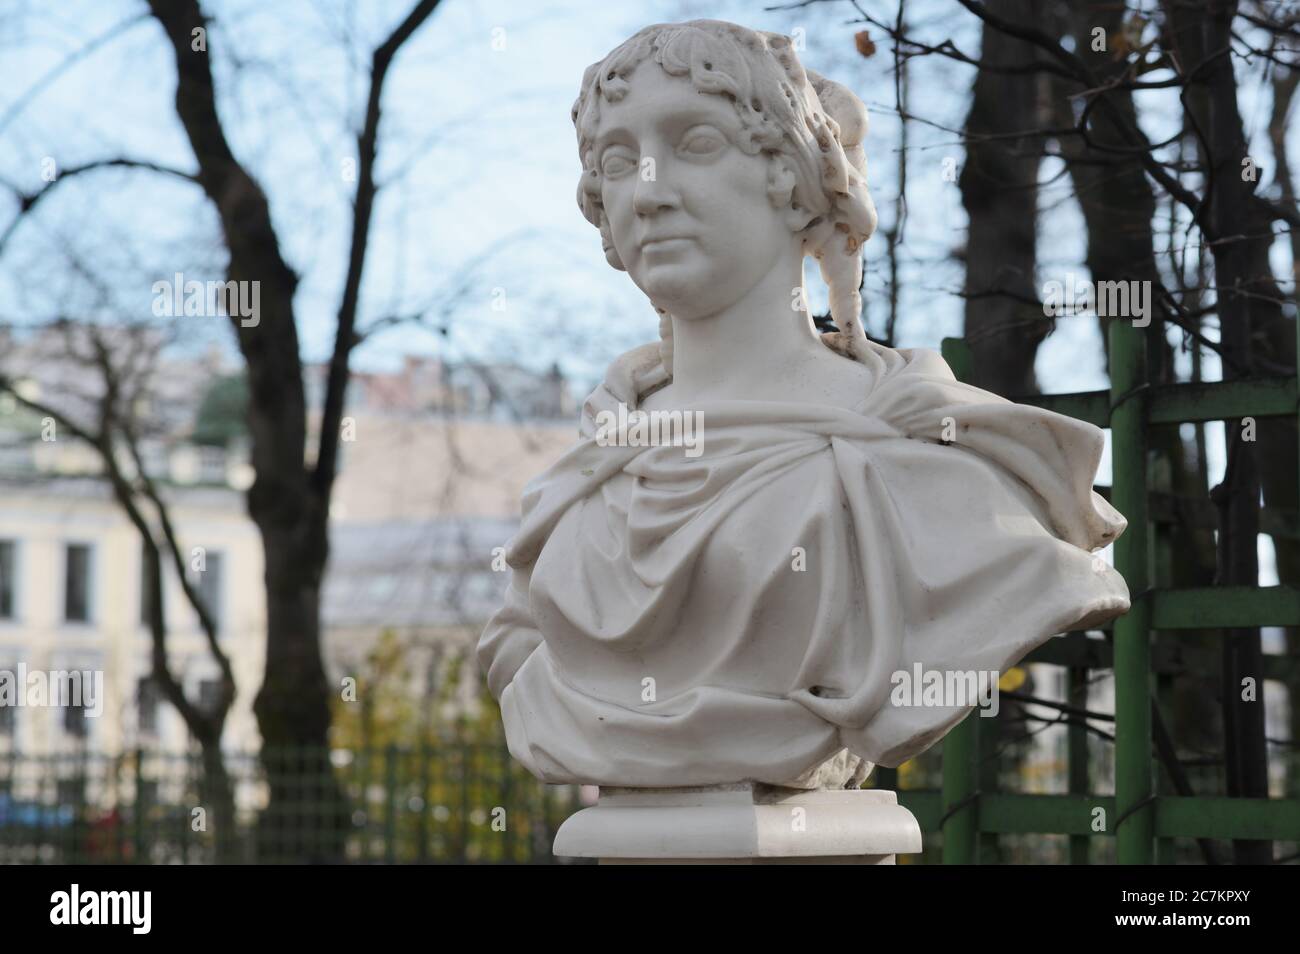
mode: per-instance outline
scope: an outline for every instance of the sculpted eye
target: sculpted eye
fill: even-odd
[[[601,157],[601,169],[603,174],[608,177],[616,177],[624,174],[635,168],[637,161],[624,150],[607,150]]]
[[[727,145],[727,141],[724,135],[717,130],[710,127],[697,127],[687,132],[679,146],[679,151],[689,156],[711,156],[723,150]]]

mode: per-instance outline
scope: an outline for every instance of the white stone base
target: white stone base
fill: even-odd
[[[597,805],[578,812],[563,823],[556,835],[553,851],[556,856],[594,858],[608,864],[737,863],[744,864],[789,863],[894,864],[895,854],[920,852],[922,845],[921,829],[911,813],[897,803],[896,792],[877,790],[824,790],[806,791],[746,783],[693,789],[649,789],[603,788]]]

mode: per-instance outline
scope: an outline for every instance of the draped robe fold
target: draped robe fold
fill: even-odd
[[[901,705],[890,699],[897,672],[1003,672],[1055,634],[1096,626],[1129,609],[1129,593],[1121,576],[1092,552],[1115,540],[1127,523],[1092,487],[1104,442],[1097,427],[959,383],[936,352],[871,346],[869,392],[852,408],[793,402],[726,400],[701,404],[703,453],[690,458],[681,446],[604,446],[596,440],[598,414],[630,406],[668,379],[653,343],[622,355],[584,405],[579,443],[525,489],[521,527],[505,552],[513,574],[504,606],[487,624],[477,650],[491,693],[499,700],[510,752],[541,780],[644,787],[704,785],[748,780],[785,784],[845,749],[869,762],[893,767],[931,746],[971,710],[968,705]]]

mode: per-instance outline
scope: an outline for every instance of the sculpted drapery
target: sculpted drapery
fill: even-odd
[[[970,710],[965,706],[906,706],[891,702],[891,676],[898,671],[1004,671],[1053,635],[1097,625],[1128,609],[1124,580],[1093,553],[1120,535],[1126,520],[1091,489],[1102,449],[1102,433],[1093,426],[961,384],[934,351],[891,349],[870,342],[863,358],[873,383],[855,408],[788,401],[721,400],[699,405],[705,436],[701,455],[689,458],[680,447],[604,447],[595,440],[597,414],[638,402],[669,379],[656,344],[635,349],[615,361],[584,407],[580,442],[525,490],[521,528],[506,551],[513,575],[505,606],[488,622],[477,651],[492,693],[500,701],[510,752],[543,781],[654,787],[756,781],[787,785],[845,749],[866,761],[894,767],[933,744]]]

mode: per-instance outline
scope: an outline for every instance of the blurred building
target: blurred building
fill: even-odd
[[[392,372],[353,371],[344,401],[349,412],[396,414],[406,413],[504,421],[576,421],[578,403],[567,380],[557,366],[542,374],[513,364],[449,363],[435,357],[407,355],[400,369]],[[308,407],[316,410],[323,406],[329,364],[310,364],[304,371]]]
[[[482,682],[473,650],[485,621],[500,605],[509,578],[496,554],[518,527],[514,519],[449,517],[416,521],[334,522],[331,531],[332,556],[322,606],[326,661],[334,685],[346,676],[360,676],[371,669],[367,658],[385,633],[398,642],[408,676],[407,690],[413,699],[426,699],[434,717],[445,720],[458,715],[477,715]]]
[[[493,554],[513,533],[523,486],[575,440],[577,405],[559,372],[535,374],[513,366],[451,366],[432,358],[408,358],[395,373],[357,373],[348,391],[331,530],[331,558],[322,599],[323,653],[331,676],[355,674],[383,633],[395,635],[410,652],[413,692],[454,683],[456,710],[473,709],[479,679],[471,650],[484,621],[499,603],[508,575],[492,569]],[[143,619],[143,562],[138,534],[112,497],[95,452],[25,409],[10,395],[0,393],[0,671],[103,671],[105,701],[99,718],[52,707],[0,707],[0,749],[35,754],[87,751],[118,753],[142,746],[167,752],[188,746],[185,725],[150,682],[152,641]],[[144,465],[167,499],[183,550],[202,546],[206,569],[192,576],[220,625],[222,646],[234,666],[238,693],[222,742],[229,750],[254,750],[260,738],[250,706],[261,683],[265,646],[265,602],[261,540],[248,516],[243,492],[252,480],[240,410],[210,400],[220,385],[237,395],[243,390],[235,369],[214,351],[156,361],[134,408],[147,427],[139,445]],[[7,345],[4,370],[29,398],[92,414],[98,394],[95,375],[78,366],[79,332],[65,325]],[[170,662],[188,697],[202,705],[216,690],[217,668],[172,567],[167,565],[164,597]],[[319,421],[324,367],[308,366],[304,377],[312,420]]]
[[[513,366],[449,366],[432,359],[409,359],[399,373],[355,375],[345,401],[345,427],[331,513],[331,554],[322,606],[326,666],[334,682],[366,672],[367,658],[386,633],[400,644],[413,698],[436,698],[439,717],[476,714],[482,680],[472,651],[486,619],[500,605],[509,576],[499,554],[517,527],[521,495],[526,483],[560,457],[576,441],[577,405],[559,372],[535,374]],[[323,370],[316,369],[308,395],[323,401]]]
[[[142,747],[181,751],[187,747],[187,731],[177,712],[161,698],[152,681],[152,639],[144,618],[143,557],[139,535],[115,503],[105,482],[93,476],[72,476],[49,473],[0,475],[0,670],[55,672],[80,670],[103,673],[102,714],[92,718],[72,707],[38,706],[0,707],[0,749],[33,754],[74,753],[80,749],[115,754]],[[191,576],[217,622],[220,642],[234,669],[239,692],[227,722],[224,743],[231,748],[255,749],[258,735],[250,705],[261,679],[265,629],[260,538],[243,513],[242,494],[228,487],[195,485],[165,489],[187,559],[192,547],[202,546],[204,570]],[[166,568],[164,597],[170,669],[181,681],[188,697],[203,705],[216,694],[219,673],[193,611],[172,568]]]
[[[82,751],[115,754],[141,747],[183,751],[189,742],[186,726],[152,681],[152,639],[144,618],[143,557],[139,534],[111,495],[98,454],[52,419],[40,417],[6,393],[0,395],[0,670],[51,672],[82,670],[102,673],[105,698],[97,718],[71,708],[18,706],[0,708],[0,747],[33,755]],[[261,544],[240,492],[251,479],[241,454],[192,442],[190,435],[208,383],[229,370],[217,348],[161,360],[166,338],[160,330],[137,326],[99,338],[114,348],[115,378],[125,388],[139,388],[132,405],[141,429],[139,445],[143,466],[167,503],[192,580],[218,624],[222,647],[235,671],[238,695],[228,716],[223,743],[232,748],[255,748],[258,737],[251,707],[260,679],[265,642]],[[4,340],[4,371],[25,398],[49,404],[74,421],[91,426],[104,385],[91,326],[66,321]],[[172,564],[165,563],[163,593],[170,667],[191,700],[202,706],[216,696],[218,669]]]

